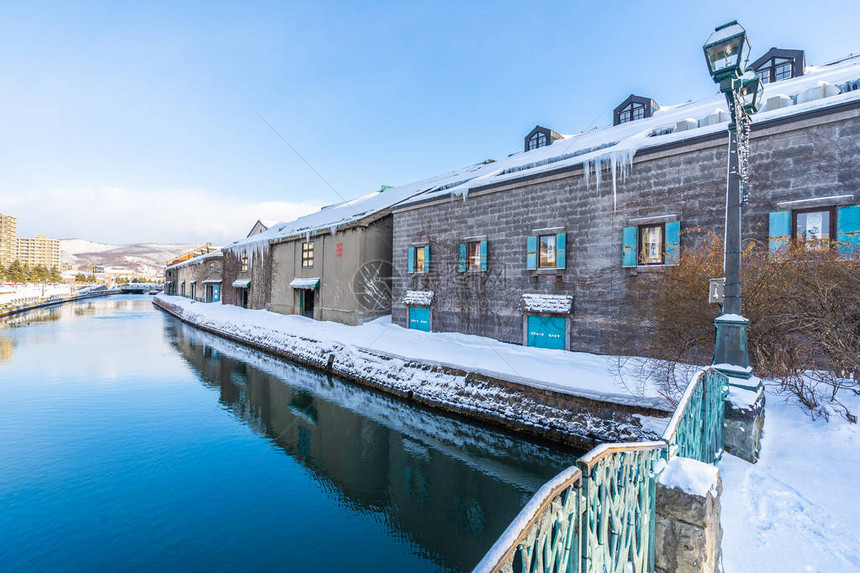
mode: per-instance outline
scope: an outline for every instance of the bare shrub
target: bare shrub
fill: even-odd
[[[811,248],[803,244],[790,245],[774,259],[769,255],[767,245],[750,242],[745,245],[743,256],[743,315],[750,319],[749,338],[750,359],[757,375],[774,380],[780,389],[791,394],[813,414],[827,416],[834,411],[852,422],[857,419],[839,399],[839,391],[860,392],[860,258],[840,259],[838,247]],[[708,279],[723,276],[723,251],[721,238],[709,232],[699,237],[694,246],[685,250],[679,264],[634,283],[630,294],[638,300],[635,309],[636,332],[618,341],[617,354],[626,354],[632,349],[648,357],[636,359],[641,374],[657,381],[660,393],[673,402],[687,383],[691,368],[684,365],[703,365],[712,362],[716,332],[712,322],[720,312],[720,305],[707,303]]]
[[[770,261],[765,248],[755,248],[749,262],[745,261],[745,314],[751,321],[749,344],[752,363],[760,375],[776,379],[783,390],[787,390],[814,413],[826,416],[833,410],[852,422],[857,420],[838,398],[841,390],[860,393],[860,258],[840,258],[839,252],[848,245],[811,249],[800,243],[795,243]]]

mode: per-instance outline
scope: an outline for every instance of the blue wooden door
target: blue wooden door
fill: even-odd
[[[409,328],[429,332],[430,330],[430,309],[427,307],[409,307]]]
[[[562,317],[529,316],[527,320],[527,345],[533,347],[556,349],[565,349],[565,333],[566,319]]]
[[[221,285],[219,284],[213,284],[212,287],[212,295],[211,302],[220,302],[220,297]]]

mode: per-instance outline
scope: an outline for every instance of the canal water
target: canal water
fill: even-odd
[[[123,296],[77,302],[0,321],[0,571],[469,571],[537,489],[576,458],[573,454],[438,414],[200,332],[153,308],[148,297]]]

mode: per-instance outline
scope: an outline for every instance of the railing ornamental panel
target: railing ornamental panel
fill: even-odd
[[[711,367],[693,376],[660,442],[604,444],[593,449],[539,490],[474,570],[478,572],[539,573],[648,573],[654,570],[655,493],[659,459],[680,456],[714,464],[721,456],[723,444],[724,404],[728,381],[727,377]]]
[[[582,474],[578,468],[572,467],[565,470],[546,484],[538,491],[474,570],[484,572],[498,571],[508,573],[555,572],[578,573],[580,561],[580,529]]]
[[[583,573],[646,573],[653,570],[653,555],[655,487],[655,465],[666,445],[661,442],[599,446],[576,463],[583,472],[583,491],[584,501],[582,535]]]

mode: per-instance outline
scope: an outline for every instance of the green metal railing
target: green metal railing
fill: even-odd
[[[660,470],[659,460],[682,456],[713,464],[722,455],[724,412],[724,401],[728,378],[712,367],[695,374],[678,405],[661,441],[607,444],[596,447],[542,487],[535,495],[476,567],[475,572],[536,573],[648,573],[654,570],[655,557],[654,540],[656,479]]]
[[[692,458],[707,463],[714,463],[719,460],[723,452],[724,410],[724,402],[728,385],[728,377],[715,369],[709,368],[696,374],[683,395],[663,436],[668,446],[667,458],[678,457]]]

